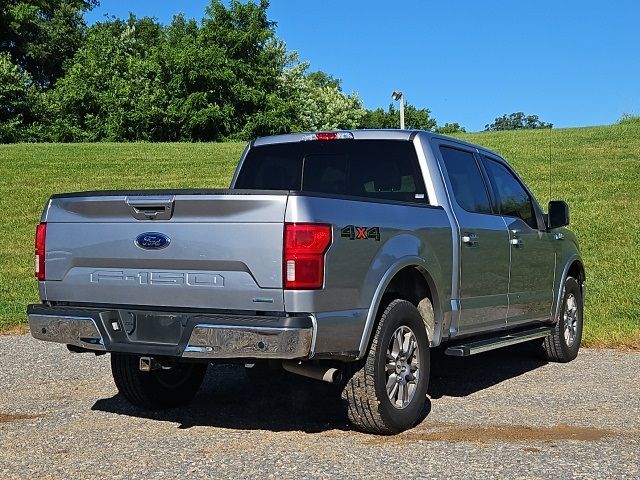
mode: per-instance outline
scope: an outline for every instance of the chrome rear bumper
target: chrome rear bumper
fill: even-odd
[[[307,357],[310,353],[313,335],[313,329],[254,327],[222,326],[199,324],[193,330],[187,346],[182,354],[183,357],[196,358],[241,358],[245,357],[254,358],[292,359]]]
[[[91,350],[104,351],[105,349],[104,341],[93,319],[89,317],[79,317],[57,316],[38,314],[29,314],[28,319],[32,336],[37,339],[47,341],[67,344]]]
[[[291,317],[260,317],[240,315],[187,313],[168,314],[164,312],[158,312],[158,329],[164,328],[161,320],[175,317],[175,323],[170,329],[176,336],[159,336],[161,341],[152,341],[136,335],[135,328],[122,323],[123,315],[138,311],[116,309],[48,307],[43,305],[29,305],[28,319],[32,336],[37,339],[71,345],[90,351],[118,352],[145,355],[159,355],[197,359],[225,359],[236,358],[259,359],[299,359],[311,357],[314,337],[313,319],[309,316]],[[153,313],[139,311],[146,322],[153,318]]]

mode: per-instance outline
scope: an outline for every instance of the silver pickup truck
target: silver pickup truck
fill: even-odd
[[[429,378],[430,348],[441,346],[447,355],[465,356],[525,341],[539,341],[549,360],[567,362],[577,357],[582,331],[585,273],[575,236],[565,228],[570,219],[566,202],[552,201],[546,215],[527,187],[503,158],[485,148],[424,131],[383,130],[281,135],[257,139],[247,146],[228,190],[101,191],[53,195],[47,203],[36,233],[36,271],[42,303],[27,306],[30,329],[34,338],[66,344],[72,352],[110,353],[113,376],[119,391],[133,404],[146,408],[174,407],[190,401],[199,389],[209,363],[244,363],[250,378],[279,369],[336,383],[341,390],[350,421],[365,432],[394,433],[414,426],[422,417]]]

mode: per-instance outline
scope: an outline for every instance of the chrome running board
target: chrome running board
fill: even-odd
[[[525,342],[539,338],[543,338],[551,334],[553,330],[553,326],[545,326],[543,327],[538,327],[534,329],[505,334],[468,343],[451,346],[445,350],[445,354],[449,356],[467,356],[512,345]]]

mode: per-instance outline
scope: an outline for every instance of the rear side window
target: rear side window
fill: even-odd
[[[466,211],[477,213],[492,213],[490,201],[487,190],[478,165],[472,152],[470,152],[449,147],[441,146],[440,149],[451,185],[453,190],[453,194],[458,204]]]
[[[235,185],[236,189],[275,189],[400,201],[423,203],[427,201],[424,182],[420,171],[414,146],[411,142],[392,140],[336,140],[287,143],[255,147],[250,150],[243,164]]]
[[[498,162],[487,157],[484,157],[485,165],[497,195],[500,208],[500,214],[508,216],[519,217],[531,227],[537,229],[538,227],[531,199],[527,192],[519,181],[505,166]]]

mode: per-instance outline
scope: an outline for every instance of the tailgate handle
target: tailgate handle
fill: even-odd
[[[174,196],[168,197],[127,197],[126,202],[133,217],[139,220],[167,220],[171,218],[173,213],[174,200]]]

